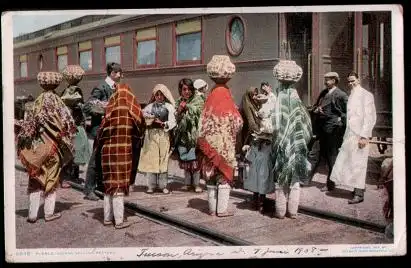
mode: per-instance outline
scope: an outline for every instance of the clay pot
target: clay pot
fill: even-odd
[[[67,66],[66,66],[62,72],[62,73],[64,80],[66,80],[69,85],[75,85],[79,83],[82,79],[84,75],[85,71],[78,65],[69,65]]]
[[[59,86],[63,79],[63,75],[58,72],[49,71],[45,71],[43,72],[39,72],[37,76],[37,80],[40,86],[46,91],[54,90],[55,89]]]
[[[274,77],[281,82],[288,82],[295,83],[299,81],[301,79],[303,72],[301,67],[297,65],[295,61],[289,60],[280,60],[278,64],[274,66],[273,73]]]
[[[235,72],[235,65],[231,62],[229,57],[225,55],[214,55],[211,60],[207,65],[207,72],[210,78],[217,84],[225,84],[231,79]]]

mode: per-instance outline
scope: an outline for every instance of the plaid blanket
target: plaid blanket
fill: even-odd
[[[138,146],[143,130],[144,123],[141,108],[130,88],[126,84],[121,84],[109,100],[106,110],[106,114],[98,130],[95,149],[97,150],[96,165],[101,166],[102,170],[103,182],[106,194],[113,195],[119,191],[127,195],[129,191],[129,186],[131,178],[135,173],[133,159],[138,159],[136,151],[132,149]]]
[[[282,185],[288,185],[293,182],[306,178],[310,169],[310,165],[307,158],[308,152],[308,144],[312,135],[312,128],[310,118],[295,89],[291,88],[281,87],[278,96],[276,110],[276,137],[273,143],[272,155],[274,164],[273,172],[276,182]]]

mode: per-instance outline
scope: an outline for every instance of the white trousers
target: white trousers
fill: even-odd
[[[45,193],[42,191],[35,191],[37,192],[30,193],[29,196],[29,219],[33,219],[31,220],[37,219],[42,196]],[[56,191],[54,190],[46,195],[44,199],[44,211],[45,217],[49,217],[53,215],[54,213],[56,197]]]
[[[109,195],[105,194],[104,197],[104,221],[108,222],[113,220],[113,216],[116,224],[121,224],[124,220],[124,193],[119,193],[114,195]]]
[[[298,211],[300,195],[300,182],[296,182],[289,187],[287,186],[280,186],[276,183],[275,198],[275,212],[276,216],[280,218],[284,217],[287,211],[291,215],[295,216]]]

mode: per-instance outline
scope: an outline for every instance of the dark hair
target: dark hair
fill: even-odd
[[[121,68],[120,64],[113,62],[111,62],[107,64],[106,70],[108,77],[113,71],[116,72],[122,72],[122,68]]]
[[[190,79],[188,78],[184,78],[180,80],[178,84],[178,89],[180,96],[182,93],[182,89],[184,84],[185,85],[189,88],[193,95],[195,93],[195,89],[193,83],[194,82]]]
[[[359,79],[359,77],[357,73],[353,71],[352,71],[348,74],[347,78],[351,76],[353,76],[357,79]]]
[[[261,90],[263,86],[270,86],[270,85],[267,81],[263,81],[260,86],[260,88]]]
[[[29,94],[27,98],[28,101],[34,101],[35,100],[32,94]]]

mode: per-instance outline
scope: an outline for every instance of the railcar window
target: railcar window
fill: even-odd
[[[27,59],[27,55],[25,54],[26,55],[22,55],[19,57],[20,69],[20,77],[23,78],[28,77],[28,68]]]
[[[111,62],[116,62],[120,64],[121,64],[121,57],[120,50],[120,46],[114,46],[112,47],[107,47],[106,50],[106,63]]]
[[[190,34],[182,35],[177,37],[177,61],[193,61],[200,60],[201,58],[201,33],[192,33],[194,34]]]
[[[136,43],[137,41],[136,50],[136,62],[137,66],[152,65],[156,65],[157,35],[157,31],[155,27],[151,28],[136,31]]]
[[[229,23],[228,26],[226,34],[226,42],[228,50],[231,55],[235,56],[239,55],[242,51],[244,46],[245,33],[245,29],[243,21],[241,18],[236,16],[237,17],[232,18]]]
[[[83,42],[79,43],[79,60],[80,66],[84,69],[82,70],[88,71],[92,70],[92,42],[90,41],[85,41],[87,42]]]
[[[191,63],[201,63],[202,59],[202,26],[201,19],[197,19],[195,20],[179,22],[175,25],[176,42],[176,60],[177,64],[186,62]]]
[[[121,39],[120,35],[118,36],[106,37],[105,40],[105,61],[106,63],[111,62],[116,62],[120,64],[121,64],[121,49],[120,42],[121,44]]]
[[[57,56],[57,68],[59,72],[63,71],[63,70],[68,64],[68,51],[67,46],[61,46],[63,47],[58,47],[56,52]]]

